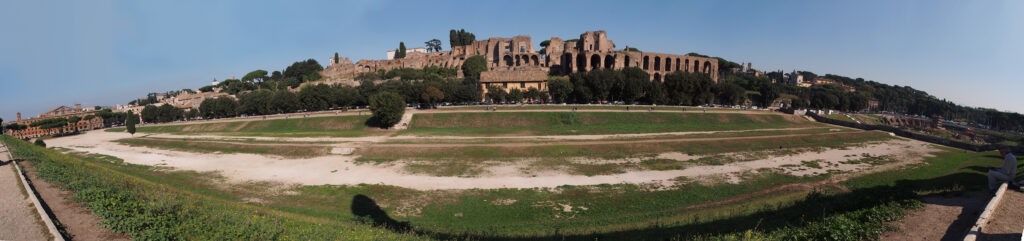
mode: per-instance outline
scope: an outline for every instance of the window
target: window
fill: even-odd
[[[508,87],[508,83],[506,82],[507,83],[503,83],[503,88],[507,88]]]
[[[520,88],[523,89],[527,88],[525,86],[525,82],[521,82],[520,84]]]
[[[520,52],[526,52],[525,47],[526,46],[520,46],[519,51]]]

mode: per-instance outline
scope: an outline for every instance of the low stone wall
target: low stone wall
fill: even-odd
[[[879,130],[893,133],[899,136],[926,142],[975,151],[987,151],[997,149],[994,145],[987,144],[987,145],[968,143],[937,137],[910,132],[905,130],[889,126],[872,125],[862,124],[851,122],[832,119],[820,116],[812,112],[808,112],[805,114],[820,122],[854,128],[868,130]]]

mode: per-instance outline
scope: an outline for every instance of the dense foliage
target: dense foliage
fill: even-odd
[[[132,135],[136,134],[136,124],[138,121],[139,117],[133,114],[133,113],[130,109],[125,115],[125,119],[126,131]]]
[[[475,40],[475,35],[469,32],[467,32],[463,29],[458,30],[450,29],[450,45],[451,47],[468,45],[473,43]]]
[[[143,122],[150,123],[156,123],[169,122],[181,120],[185,119],[185,112],[181,109],[171,106],[173,105],[165,104],[158,107],[154,105],[146,105],[140,113]]]
[[[393,59],[402,59],[406,57],[406,48],[404,44],[404,42],[400,42],[399,47],[395,53],[393,57],[395,58]]]
[[[50,119],[46,119],[34,122],[29,124],[29,127],[38,127],[41,129],[46,129],[57,128],[67,126],[68,122],[68,119],[64,118],[52,118]]]
[[[390,128],[400,121],[405,110],[405,102],[401,96],[392,92],[381,92],[370,97],[369,102],[369,107],[372,113],[372,117],[381,128]]]

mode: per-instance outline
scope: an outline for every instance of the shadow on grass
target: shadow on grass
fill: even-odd
[[[680,225],[672,224],[657,225],[646,228],[603,233],[577,234],[556,234],[537,236],[507,237],[484,233],[437,233],[414,229],[406,222],[398,222],[390,218],[368,197],[358,194],[353,201],[353,213],[359,216],[367,216],[372,218],[375,224],[387,226],[393,230],[406,230],[444,240],[660,240],[679,239],[684,240],[746,231],[752,229],[767,233],[789,227],[799,227],[810,222],[820,221],[827,217],[862,209],[867,209],[895,201],[914,199],[921,199],[917,192],[944,193],[958,192],[951,187],[965,187],[972,188],[984,186],[986,179],[985,175],[976,173],[957,173],[949,175],[925,180],[901,180],[890,186],[886,185],[864,188],[837,194],[824,194],[817,191],[813,192],[804,199],[783,207],[766,206],[763,210],[750,215],[731,217],[697,223]],[[960,234],[959,228],[949,226],[946,236],[952,237]]]
[[[353,196],[351,207],[351,211],[354,216],[371,221],[374,226],[381,226],[390,230],[400,232],[406,232],[410,230],[410,226],[408,222],[400,222],[391,218],[379,207],[373,199],[361,194]]]

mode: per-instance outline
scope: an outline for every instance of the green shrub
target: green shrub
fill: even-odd
[[[389,128],[398,123],[401,119],[405,109],[405,103],[402,97],[397,94],[390,92],[382,92],[370,97],[370,107],[373,117],[382,128]]]
[[[46,143],[41,139],[35,139],[37,140],[33,143],[38,146],[46,148],[44,147],[46,147]]]

